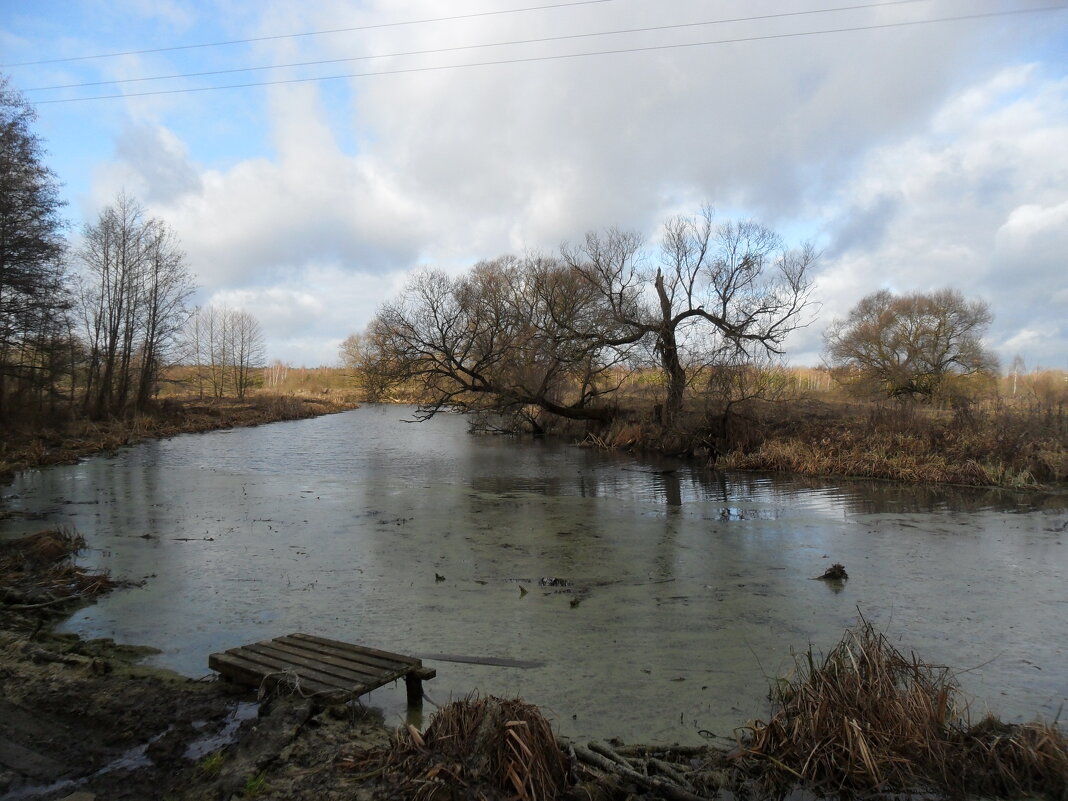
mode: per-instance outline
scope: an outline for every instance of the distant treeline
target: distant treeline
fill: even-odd
[[[82,417],[93,419],[126,417],[144,409],[158,393],[162,368],[176,360],[197,365],[196,380],[200,393],[244,395],[253,381],[253,368],[263,366],[263,339],[256,321],[243,312],[223,309],[190,310],[187,305],[195,286],[179,241],[165,221],[148,216],[139,202],[123,192],[91,222],[84,225],[75,245],[67,240],[57,177],[43,162],[43,145],[33,129],[34,109],[0,77],[0,423],[30,423]]]

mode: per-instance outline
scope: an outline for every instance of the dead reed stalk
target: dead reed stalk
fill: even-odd
[[[1032,791],[1060,799],[1068,798],[1068,741],[1056,727],[1043,724],[1011,725],[989,719],[976,726],[968,725],[965,708],[958,705],[959,686],[948,669],[902,654],[864,619],[820,661],[809,651],[796,657],[794,678],[781,680],[773,689],[774,714],[769,721],[749,724],[735,772],[736,782],[756,781],[765,793],[776,794],[797,783],[821,795],[851,795],[882,792],[937,792],[956,797],[971,793],[1009,795]]]
[[[362,753],[359,758],[349,760],[350,766],[369,775],[381,776],[390,785],[390,797],[427,801],[450,798],[514,798],[523,801],[551,801],[564,792],[567,785],[568,759],[559,748],[550,726],[537,707],[517,699],[474,696],[442,706],[433,716],[425,731],[421,733],[413,727],[401,731],[389,748]]]
[[[71,529],[59,528],[39,532],[16,539],[0,542],[0,608],[15,611],[55,606],[68,601],[99,595],[111,589],[116,585],[107,575],[90,573],[73,563],[73,557],[86,546],[82,536]]]

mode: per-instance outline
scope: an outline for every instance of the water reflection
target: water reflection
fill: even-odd
[[[946,665],[984,666],[966,676],[969,686],[1009,717],[1054,716],[1068,688],[1065,504],[1011,493],[717,472],[675,460],[623,456],[559,443],[468,436],[463,419],[447,417],[412,426],[395,407],[370,407],[326,418],[153,442],[80,464],[25,474],[9,489],[1,535],[39,527],[34,515],[78,527],[94,547],[88,561],[126,578],[152,577],[144,588],[114,594],[70,620],[72,631],[162,647],[160,662],[194,676],[205,674],[209,652],[301,630],[403,651],[499,658],[505,666],[442,661],[428,691],[438,702],[474,690],[519,695],[544,706],[562,730],[573,735],[697,742],[699,728],[722,733],[765,711],[767,680],[788,668],[790,649],[832,646],[860,609],[902,645]],[[370,699],[400,721],[404,689],[383,688]],[[852,578],[836,587],[815,580],[833,560],[845,563]],[[568,587],[541,587],[539,577],[567,578]]]

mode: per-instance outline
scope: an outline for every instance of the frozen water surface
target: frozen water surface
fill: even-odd
[[[522,697],[540,705],[566,735],[640,741],[701,742],[703,731],[723,735],[752,718],[767,717],[767,682],[790,669],[790,650],[830,649],[861,612],[905,650],[961,670],[964,686],[979,699],[972,714],[991,710],[1010,720],[1053,719],[1068,698],[1068,514],[1064,498],[708,471],[694,465],[636,459],[555,443],[469,435],[463,418],[443,415],[423,424],[403,422],[405,407],[370,406],[340,415],[149,442],[83,463],[24,473],[3,494],[12,518],[0,523],[4,537],[53,523],[75,526],[91,544],[87,563],[146,585],[114,593],[73,616],[67,630],[160,648],[156,662],[192,676],[206,675],[208,653],[298,630],[408,653],[511,660],[535,666],[517,667],[428,660],[439,674],[425,689],[438,704],[473,691]],[[368,699],[395,722],[403,717],[404,684],[378,689]],[[834,561],[844,563],[851,578],[838,588],[813,579]],[[559,578],[569,586],[540,586],[542,579]]]

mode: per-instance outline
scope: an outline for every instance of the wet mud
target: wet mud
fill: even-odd
[[[54,634],[32,624],[12,627],[10,617],[0,633],[0,796],[3,801],[47,801],[71,797],[109,799],[225,799],[253,794],[263,798],[364,798],[351,771],[335,769],[339,753],[356,745],[368,748],[387,743],[389,733],[379,713],[359,706],[330,713],[301,698],[278,698],[262,705],[246,691],[219,680],[198,681],[138,664],[147,651],[118,645],[108,640],[83,641],[71,635]]]

